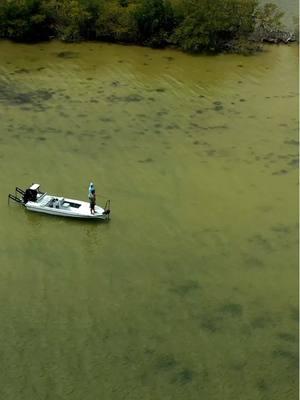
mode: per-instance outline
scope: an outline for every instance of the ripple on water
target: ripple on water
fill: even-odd
[[[178,364],[178,363],[172,354],[164,354],[157,357],[156,363],[155,365],[158,371],[163,370],[169,370],[175,368]]]
[[[265,380],[266,379],[261,378],[257,380],[256,385],[259,391],[265,393],[269,391],[270,389],[270,385],[267,384]]]
[[[79,54],[78,52],[68,51],[62,51],[54,54],[59,58],[66,59],[72,59],[79,58]]]
[[[171,381],[171,383],[175,383],[179,385],[186,385],[192,382],[195,376],[195,371],[189,368],[183,368],[174,375]]]
[[[132,94],[128,95],[120,96],[115,95],[111,95],[106,98],[107,100],[108,101],[112,103],[125,102],[129,102],[127,103],[134,102],[140,102],[144,100],[144,97],[138,94]]]
[[[219,308],[219,312],[222,314],[223,314],[234,317],[238,317],[242,316],[243,312],[243,308],[241,304],[235,303],[226,303]]]
[[[298,323],[299,321],[299,308],[295,306],[290,306],[290,316],[291,320]]]
[[[223,321],[220,315],[212,314],[207,314],[209,313],[202,315],[200,318],[200,325],[202,329],[209,332],[210,333],[215,333],[219,332],[223,330]]]
[[[266,313],[258,315],[251,320],[250,323],[251,327],[255,329],[262,329],[269,328],[274,325],[274,322],[270,315],[266,311]]]
[[[292,334],[288,332],[282,332],[277,334],[278,338],[284,341],[291,343],[297,343],[298,338],[297,337],[295,334]]]
[[[299,364],[298,360],[298,356],[297,352],[293,352],[284,348],[280,347],[277,347],[272,353],[273,358],[281,359],[287,361],[290,367],[297,368],[298,368]]]
[[[248,267],[253,268],[262,268],[264,267],[264,263],[262,259],[252,255],[249,255],[245,257],[245,265]]]
[[[185,296],[193,292],[194,294],[195,290],[197,290],[201,289],[201,287],[198,281],[192,280],[188,280],[181,283],[170,288],[170,291],[180,296]]]

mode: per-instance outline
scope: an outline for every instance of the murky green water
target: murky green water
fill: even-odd
[[[240,56],[194,57],[176,52],[90,43],[71,45],[55,43],[30,46],[1,42],[0,135],[1,196],[0,203],[0,313],[1,373],[0,397],[7,400],[76,399],[164,399],[295,399],[298,393],[298,257],[297,199],[298,121],[298,54],[296,46],[268,47],[265,53],[246,58]],[[7,206],[7,195],[17,185],[24,187],[34,181],[50,192],[86,200],[89,181],[94,180],[100,202],[112,199],[112,218],[109,224],[98,224],[60,219],[32,214],[17,206]]]

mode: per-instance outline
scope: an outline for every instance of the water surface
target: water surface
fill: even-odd
[[[0,166],[1,170],[0,229],[0,287],[1,399],[131,399],[295,399],[298,393],[298,333],[297,185],[298,145],[298,52],[295,46],[267,47],[265,52],[252,57],[233,56],[193,57],[178,52],[92,43],[65,45],[56,42],[31,46],[1,42],[0,117]],[[109,223],[95,224],[32,214],[14,205],[8,206],[6,195],[17,185],[23,187],[38,181],[47,192],[85,199],[90,180],[95,182],[99,202],[112,199],[112,218]]]

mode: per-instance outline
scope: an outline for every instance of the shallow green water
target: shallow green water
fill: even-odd
[[[56,43],[27,46],[1,42],[0,135],[1,196],[0,203],[0,339],[1,347],[0,398],[16,400],[22,399],[131,399],[295,399],[298,393],[298,340],[297,175],[298,144],[297,47],[268,47],[266,52],[253,57],[229,56],[193,57],[177,52],[89,43],[70,45]],[[34,181],[51,193],[85,199],[90,179],[95,182],[99,202],[112,199],[112,220],[106,225],[60,219],[32,214],[14,205],[7,206],[7,194],[17,185],[24,187]]]

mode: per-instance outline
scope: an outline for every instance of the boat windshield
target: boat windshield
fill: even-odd
[[[41,201],[47,194],[47,192],[43,193],[39,192],[38,194],[37,192],[37,202]]]

